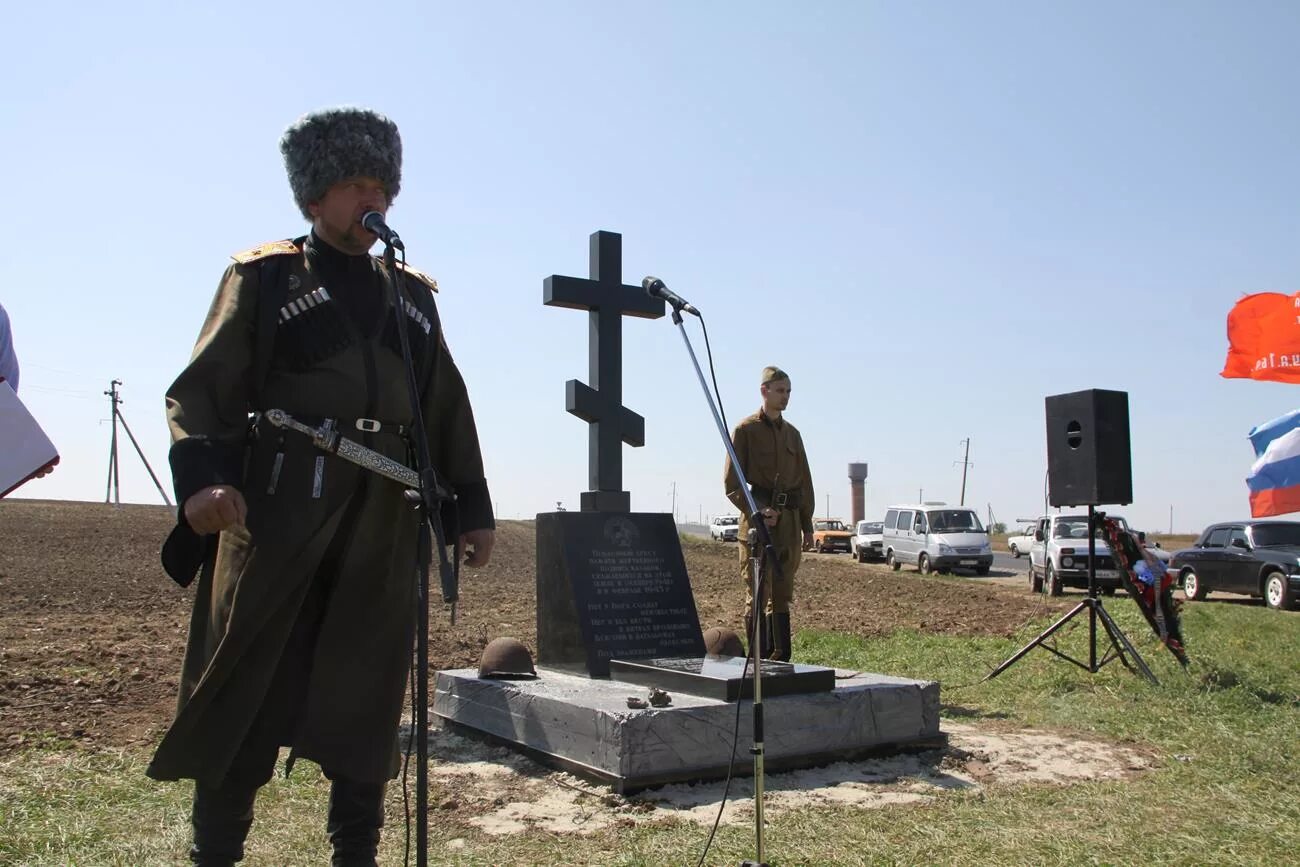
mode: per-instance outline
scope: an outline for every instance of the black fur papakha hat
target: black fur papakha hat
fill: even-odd
[[[303,116],[286,130],[279,143],[295,201],[306,219],[311,220],[308,204],[319,200],[332,185],[350,177],[361,176],[372,177],[386,184],[389,202],[395,199],[400,189],[402,146],[397,126],[384,115],[362,108],[341,107],[322,110]]]

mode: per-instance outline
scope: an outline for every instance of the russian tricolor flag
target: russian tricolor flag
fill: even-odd
[[[1247,480],[1252,518],[1267,517],[1300,511],[1300,409],[1253,428],[1248,435],[1257,456]]]

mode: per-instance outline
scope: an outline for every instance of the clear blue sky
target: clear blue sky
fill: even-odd
[[[303,232],[276,149],[281,130],[305,111],[338,104],[367,104],[397,121],[405,144],[404,187],[390,215],[417,266],[438,277],[448,341],[471,387],[495,498],[505,518],[576,504],[587,483],[585,424],[564,412],[564,381],[587,378],[586,314],[541,306],[543,277],[586,274],[588,234],[600,228],[623,233],[625,282],[655,273],[706,313],[729,422],[758,407],[758,371],[774,362],[793,374],[792,419],[810,448],[820,512],[848,516],[847,462],[869,462],[868,513],[903,499],[959,499],[963,438],[972,439],[966,501],[1005,520],[1041,512],[1045,469],[1044,396],[1098,386],[1130,392],[1135,502],[1124,511],[1140,527],[1186,532],[1247,512],[1248,429],[1300,405],[1290,386],[1218,378],[1226,354],[1225,315],[1243,292],[1298,290],[1300,5],[1296,3],[408,3],[383,4],[22,4],[6,11],[5,110],[0,117],[7,190],[0,228],[13,243],[0,265],[0,297],[11,316],[23,369],[21,394],[64,454],[57,473],[22,488],[24,497],[103,499],[109,443],[107,384],[121,378],[125,417],[169,487],[162,394],[187,357],[229,253]],[[692,518],[723,511],[721,446],[677,332],[669,321],[625,321],[625,404],[646,417],[646,447],[625,450],[625,484],[638,511],[668,511],[675,482],[679,514]],[[159,501],[138,459],[124,441],[121,494],[131,502]]]

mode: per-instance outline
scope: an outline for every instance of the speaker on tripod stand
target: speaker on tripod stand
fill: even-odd
[[[1149,667],[1103,607],[1096,583],[1096,540],[1099,527],[1095,507],[1104,504],[1128,505],[1133,501],[1132,490],[1128,396],[1126,392],[1095,389],[1046,397],[1046,411],[1049,501],[1052,506],[1088,506],[1088,584],[1087,597],[1027,645],[992,671],[985,679],[994,678],[1039,645],[1093,674],[1118,657],[1128,668],[1137,668],[1152,684],[1157,681]],[[1085,609],[1089,616],[1089,657],[1087,663],[1073,658],[1045,641]],[[1097,626],[1100,621],[1112,647],[1099,661],[1097,651]]]
[[[1095,389],[1046,397],[1046,419],[1049,501],[1053,507],[1112,504],[1126,505],[1132,502],[1132,484],[1128,398],[1127,392]]]

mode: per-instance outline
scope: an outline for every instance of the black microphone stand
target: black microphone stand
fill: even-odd
[[[458,592],[455,572],[447,557],[446,544],[440,518],[442,505],[453,497],[439,482],[432,466],[408,332],[407,316],[404,307],[404,273],[396,267],[394,245],[387,240],[383,257],[389,276],[389,295],[406,373],[420,490],[407,490],[406,497],[420,513],[416,549],[417,604],[416,644],[416,686],[413,713],[417,753],[416,802],[417,817],[416,860],[418,867],[427,866],[428,814],[428,627],[429,621],[428,596],[431,543],[436,538],[444,603],[451,604],[451,623],[455,623]],[[429,351],[436,352],[436,345],[431,345]]]
[[[770,562],[779,575],[781,567],[771,540],[769,529],[754,499],[724,423],[714,401],[691,343],[685,331],[681,311],[682,306],[670,301],[673,307],[672,320],[678,327],[724,445],[737,476],[749,510],[750,531],[746,541],[749,546],[753,580],[752,632],[749,637],[748,659],[753,661],[753,675],[752,753],[754,757],[754,789],[756,861],[745,860],[741,867],[764,867],[764,813],[763,809],[764,741],[761,664],[760,649],[762,645],[764,596],[764,562]]]

